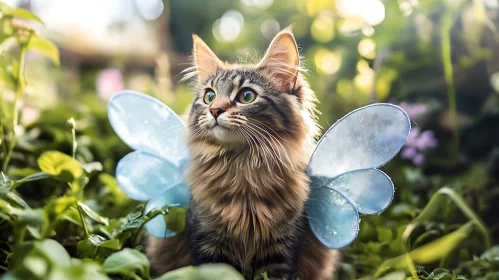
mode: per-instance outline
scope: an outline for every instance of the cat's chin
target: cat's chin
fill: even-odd
[[[244,143],[244,139],[239,134],[224,127],[220,125],[217,125],[211,129],[211,132],[214,138],[222,144],[233,145],[241,145]]]

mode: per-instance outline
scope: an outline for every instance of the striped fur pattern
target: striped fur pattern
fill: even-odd
[[[315,146],[314,140],[318,130],[315,120],[315,97],[300,72],[299,57],[294,38],[289,30],[284,30],[276,36],[261,62],[254,65],[238,65],[221,62],[198,37],[194,37],[195,77],[197,78],[196,93],[188,121],[189,136],[187,140],[192,159],[186,175],[192,194],[191,205],[188,214],[186,231],[174,241],[151,239],[148,250],[156,268],[162,272],[185,265],[219,262],[231,264],[249,279],[265,272],[273,279],[289,279],[298,276],[302,279],[331,279],[338,256],[336,251],[329,250],[321,245],[310,232],[304,212],[304,206],[309,193],[309,181],[305,171],[308,160]],[[241,94],[252,91],[257,96],[250,104],[241,103]],[[205,95],[211,91],[217,95],[213,103],[207,104]],[[173,252],[184,262],[172,261]]]

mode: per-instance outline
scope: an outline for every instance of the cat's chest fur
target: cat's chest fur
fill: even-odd
[[[192,204],[189,213],[189,231],[197,231],[191,234],[198,250],[213,257],[236,263],[242,267],[251,265],[252,261],[258,253],[271,249],[274,244],[281,242],[294,232],[298,234],[305,201],[308,195],[308,179],[304,170],[304,166],[270,167],[264,164],[258,167],[253,167],[243,158],[216,158],[206,161],[194,161],[188,170],[188,178],[192,193]]]

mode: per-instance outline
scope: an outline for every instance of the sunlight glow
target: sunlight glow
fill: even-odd
[[[144,19],[149,20],[154,20],[160,17],[164,9],[164,4],[162,0],[135,0],[136,4],[141,15]]]
[[[219,19],[214,22],[212,29],[213,34],[216,40],[220,41],[231,42],[237,39],[241,31],[244,24],[244,19],[241,13],[235,10],[229,10]]]
[[[241,0],[242,3],[247,6],[252,7],[250,6],[256,7],[262,9],[266,9],[272,5],[273,4],[273,0]]]
[[[403,14],[404,16],[408,16],[412,14],[413,10],[413,8],[411,4],[407,1],[404,1],[399,4],[399,8]]]
[[[343,17],[348,18],[354,18],[359,17],[363,19],[366,23],[372,26],[376,25],[380,23],[384,20],[385,16],[385,8],[382,2],[377,0],[337,0],[336,5],[338,11]]]
[[[358,51],[360,55],[366,58],[370,59],[374,59],[376,55],[376,44],[373,39],[367,38],[365,38],[361,40],[358,45]]]
[[[270,40],[279,32],[280,28],[280,26],[276,19],[270,18],[268,19],[266,19],[261,25],[260,29],[262,33],[264,36],[265,37]]]
[[[359,60],[357,67],[358,74],[355,76],[354,81],[355,86],[359,92],[367,94],[369,92],[370,92],[373,87],[375,75],[373,70],[370,68],[368,63],[364,60]]]
[[[337,72],[341,66],[342,62],[342,58],[340,54],[336,52],[332,52],[326,49],[322,48],[315,52],[314,57],[314,62],[317,68],[321,73],[329,75],[333,74]]]
[[[319,42],[325,43],[330,41],[333,39],[334,35],[334,24],[331,14],[321,13],[314,21],[311,27],[311,34],[314,39]]]

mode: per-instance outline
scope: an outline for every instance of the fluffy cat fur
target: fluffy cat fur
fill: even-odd
[[[192,196],[185,233],[163,240],[149,237],[147,251],[156,271],[160,273],[184,266],[218,262],[229,263],[250,279],[266,271],[272,279],[290,279],[297,276],[301,279],[331,279],[339,256],[337,251],[328,249],[318,242],[310,231],[304,210],[304,206],[309,194],[309,180],[306,173],[306,166],[315,146],[315,138],[318,133],[316,122],[315,97],[301,73],[300,60],[295,40],[289,28],[276,35],[262,60],[254,65],[231,64],[220,61],[202,40],[194,34],[194,65],[187,77],[196,78],[196,94],[188,120],[189,135],[187,141],[192,161],[186,173],[186,179],[191,188]],[[256,95],[256,99],[248,104],[242,103],[241,95],[249,91]],[[216,96],[213,102],[204,102],[211,90]]]

